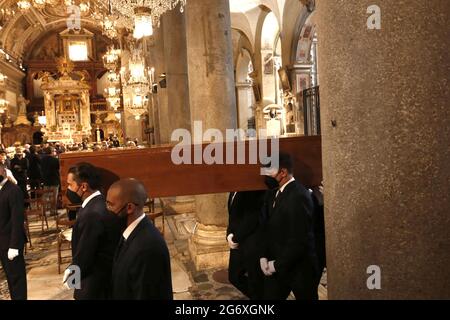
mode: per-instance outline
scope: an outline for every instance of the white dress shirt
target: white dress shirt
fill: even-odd
[[[123,233],[123,238],[124,236],[125,240],[128,240],[128,238],[137,226],[146,216],[144,213],[143,214],[129,225]]]
[[[237,192],[234,192],[232,196],[231,203],[229,204],[233,204],[235,196],[236,196]]]
[[[289,181],[287,181],[284,185],[279,188],[279,192],[280,192],[282,193],[288,184],[296,180],[295,179],[293,176]]]
[[[17,181],[11,171],[12,170],[10,170],[6,168],[5,167],[6,173],[6,177],[13,183],[17,185]]]
[[[284,185],[280,187],[276,194],[273,204],[273,207],[275,207],[276,200],[279,195],[279,194],[283,192],[287,185],[296,180],[295,179],[293,176],[289,181],[287,181]]]
[[[86,206],[89,202],[89,201],[98,196],[101,195],[100,191],[97,191],[95,192],[85,199],[82,204],[82,208],[85,208]]]
[[[8,180],[9,179],[5,178],[4,179],[0,184],[0,191],[2,189],[7,182]]]

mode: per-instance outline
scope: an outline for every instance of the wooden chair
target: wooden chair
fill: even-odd
[[[163,237],[165,236],[165,224],[164,207],[164,203],[162,199],[159,199],[160,203],[160,207],[159,209],[155,209],[155,199],[148,199],[148,200],[144,207],[144,213],[145,213],[147,217],[149,217],[153,224],[156,226],[156,219],[160,217],[162,217],[162,228],[160,229],[158,228]]]
[[[62,273],[61,272],[61,266],[63,263],[63,257],[62,253],[65,251],[71,251],[71,246],[72,228],[76,221],[74,220],[69,220],[68,215],[69,211],[75,211],[82,207],[79,205],[73,205],[68,202],[68,200],[63,198],[63,202],[64,208],[66,212],[62,215],[56,215],[56,227],[59,232],[57,238],[57,252],[58,274]],[[67,246],[64,248],[65,243]],[[62,216],[66,214],[66,217]]]
[[[44,197],[45,203],[44,201],[46,213],[47,212],[48,212],[50,216],[54,216],[56,222],[58,213],[57,208],[57,194],[54,189],[44,189],[42,190],[38,190],[38,194],[40,193]]]
[[[41,231],[44,232],[44,225],[48,231],[49,227],[47,217],[45,211],[45,204],[44,200],[41,195],[38,191],[42,190],[34,190],[35,193],[32,198],[26,199],[25,202],[28,205],[25,211],[24,217],[25,219],[25,228],[29,242],[30,249],[32,247],[32,243],[30,229],[30,217],[34,216],[39,218],[41,222]]]

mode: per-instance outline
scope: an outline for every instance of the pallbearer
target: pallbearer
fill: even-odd
[[[313,204],[310,192],[293,177],[293,160],[289,154],[280,153],[279,162],[279,167],[269,173],[266,177],[266,183],[272,190],[268,191],[265,201],[264,212],[265,222],[259,232],[260,254],[260,263],[261,269],[265,275],[264,286],[264,299],[286,299],[292,290],[296,299],[315,300],[319,299],[317,291],[319,275],[312,218],[313,210]]]
[[[156,228],[143,213],[143,209],[148,197],[146,190],[142,183],[134,179],[123,179],[112,185],[107,193],[107,206],[111,213],[115,214],[126,222],[127,227],[123,234],[115,255],[113,271],[113,298],[123,300],[173,300],[170,260],[169,252],[164,239]]]
[[[24,245],[26,241],[26,237],[24,227],[24,205],[22,192],[18,186],[8,180],[6,176],[5,164],[0,163],[0,258],[3,269],[5,271],[11,298],[13,300],[27,300],[27,288],[25,264],[23,253]]]
[[[115,250],[120,238],[120,235],[124,227],[116,216],[109,213],[106,208],[106,201],[100,191],[100,177],[95,167],[87,163],[80,163],[70,169],[67,178],[68,189],[73,191],[73,197],[79,197],[78,201],[82,203],[82,208],[78,211],[75,225],[73,226],[72,245],[72,264],[78,266],[81,271],[81,289],[75,289],[74,298],[77,300],[88,300],[107,299],[111,297],[111,277],[113,258]],[[68,268],[64,275],[63,282],[66,282],[71,272]]]
[[[264,191],[252,191],[248,192],[231,192],[228,200],[229,222],[227,230],[227,239],[230,249],[230,255],[228,271],[229,281],[245,295],[251,299],[262,299],[262,289],[263,275],[259,267],[259,259],[257,259],[257,250],[258,244],[255,237],[260,221],[264,197]]]

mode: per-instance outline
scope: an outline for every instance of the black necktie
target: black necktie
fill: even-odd
[[[122,235],[118,245],[117,250],[116,248],[115,259],[113,260],[117,260],[122,252],[123,248],[125,247],[124,245],[126,241],[124,237]]]

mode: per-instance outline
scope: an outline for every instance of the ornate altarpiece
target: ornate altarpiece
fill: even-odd
[[[87,81],[87,72],[74,72],[74,64],[69,60],[65,58],[57,58],[58,69],[60,76],[58,80],[53,79],[51,74],[47,72],[40,73],[40,77],[43,81],[41,87],[44,94],[44,100],[46,120],[45,136],[49,142],[58,141],[66,143],[81,143],[83,139],[91,137],[91,120],[90,99],[89,94],[90,86]]]

